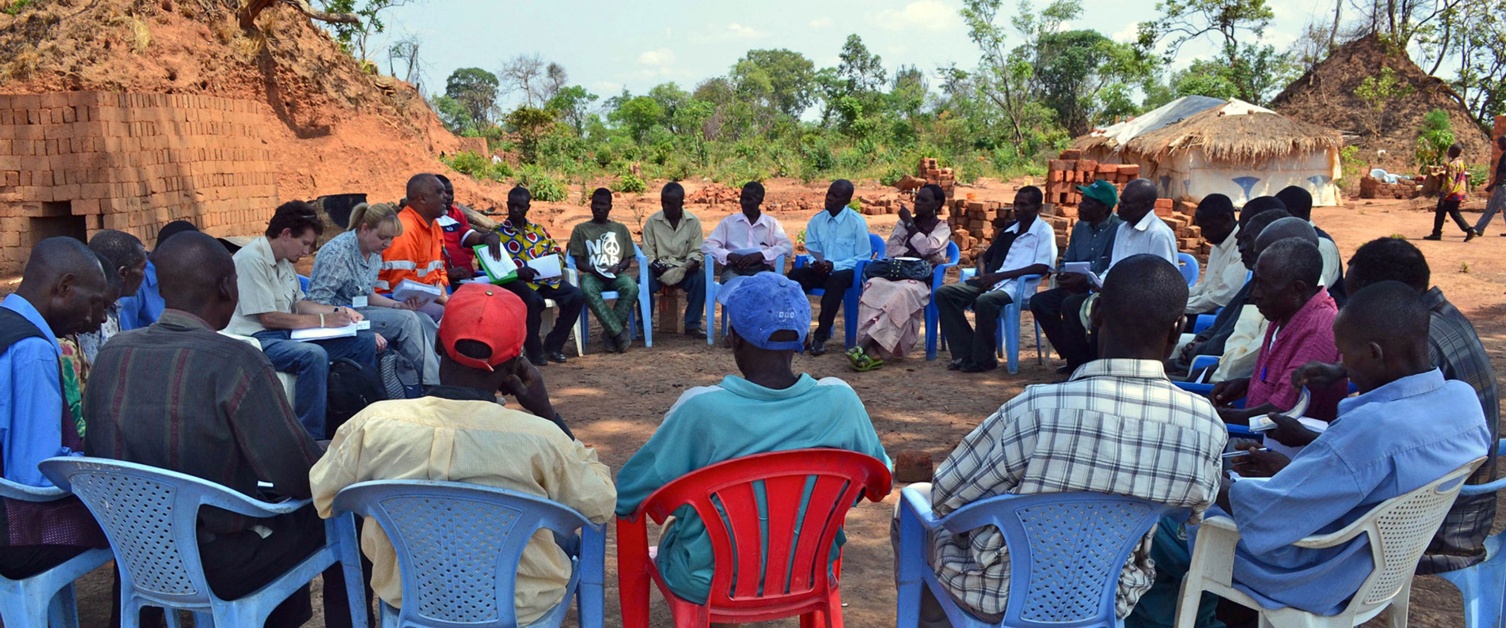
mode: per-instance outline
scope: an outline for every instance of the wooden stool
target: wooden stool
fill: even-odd
[[[679,301],[681,291],[665,284],[661,289],[659,296],[657,331],[662,334],[677,334],[681,332],[680,326],[682,321],[681,308]]]

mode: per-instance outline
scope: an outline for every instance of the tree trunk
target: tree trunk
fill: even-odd
[[[354,14],[346,13],[333,13],[315,10],[308,4],[307,0],[285,0],[290,4],[312,19],[329,23],[360,24],[360,18]],[[264,10],[276,4],[280,0],[245,0],[239,11],[239,20],[242,28],[249,31],[255,29],[255,21]]]

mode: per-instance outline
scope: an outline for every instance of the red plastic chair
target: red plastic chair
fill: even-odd
[[[802,627],[843,626],[838,583],[832,580],[840,571],[840,560],[827,569],[830,550],[850,508],[865,497],[877,503],[891,491],[891,473],[881,461],[859,453],[833,449],[803,449],[743,457],[708,466],[664,486],[648,497],[631,516],[617,519],[619,583],[624,627],[645,628],[649,625],[649,582],[651,577],[669,603],[678,628],[708,626],[712,622],[740,623],[772,620],[800,615]],[[716,567],[706,604],[698,605],[676,597],[668,588],[650,556],[645,514],[661,525],[679,506],[692,506],[706,526]],[[767,509],[760,511],[755,491],[756,483],[763,482]],[[798,518],[808,482],[812,483],[803,520]],[[745,576],[758,573],[764,563],[762,578]]]

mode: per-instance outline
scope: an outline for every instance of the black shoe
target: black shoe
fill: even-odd
[[[996,360],[982,364],[965,364],[961,367],[961,371],[965,373],[981,373],[996,370],[999,366]]]
[[[1466,234],[1464,241],[1468,242],[1481,234],[1477,231],[1471,228]]]
[[[1441,234],[1431,234],[1422,238],[1423,240],[1434,241],[1441,241],[1442,239]]]
[[[615,339],[616,349],[616,353],[625,353],[631,345],[632,339],[631,331],[625,329],[619,333]]]
[[[567,362],[567,359],[565,355],[562,351],[551,351],[547,353],[548,361],[562,364]]]
[[[683,333],[687,336],[697,338],[705,338],[706,334],[704,329],[700,328],[686,328]]]
[[[965,364],[963,359],[954,359],[947,364],[947,369],[955,371],[963,368]]]
[[[813,339],[811,343],[810,350],[811,356],[817,356],[824,355],[827,351],[826,346],[827,340],[823,339]]]
[[[548,363],[548,358],[544,355],[531,355],[527,358],[534,366],[539,367],[546,366]]]

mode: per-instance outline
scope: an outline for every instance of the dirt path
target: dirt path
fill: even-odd
[[[603,461],[616,470],[646,441],[665,412],[686,387],[713,384],[735,368],[728,351],[685,336],[659,334],[652,349],[637,347],[625,355],[603,354],[597,333],[584,358],[544,369],[554,398],[579,437],[598,450]],[[1022,344],[1021,372],[1013,377],[1002,370],[984,375],[962,375],[945,370],[945,360],[926,362],[919,350],[913,359],[870,374],[851,373],[840,354],[796,357],[796,367],[818,377],[835,376],[848,381],[864,401],[890,457],[909,452],[927,452],[938,462],[979,422],[1027,385],[1054,379],[1049,367],[1036,364],[1034,340],[1027,335]],[[1494,261],[1506,254],[1506,238],[1496,237],[1501,228],[1467,245],[1456,234],[1439,243],[1418,240],[1431,228],[1431,213],[1412,210],[1406,202],[1355,202],[1348,207],[1316,210],[1314,219],[1336,239],[1347,258],[1359,244],[1374,238],[1400,234],[1415,242],[1428,255],[1435,282],[1474,323],[1500,373],[1506,374],[1506,324],[1500,315],[1506,307],[1506,269]],[[895,596],[887,528],[898,490],[880,504],[865,503],[849,515],[843,578],[847,625],[866,627],[893,626]],[[1422,577],[1414,584],[1411,622],[1413,626],[1436,627],[1463,625],[1459,595],[1438,578]],[[109,577],[99,572],[84,581],[79,599],[85,626],[104,626],[108,615]],[[619,626],[614,544],[608,547],[607,626]],[[665,606],[655,595],[654,626],[671,625]],[[779,216],[793,236],[804,221],[791,214]],[[729,207],[714,217],[699,211],[708,231]],[[870,221],[881,234],[892,221]],[[989,195],[1010,193],[999,185]],[[770,625],[796,626],[793,620]]]

